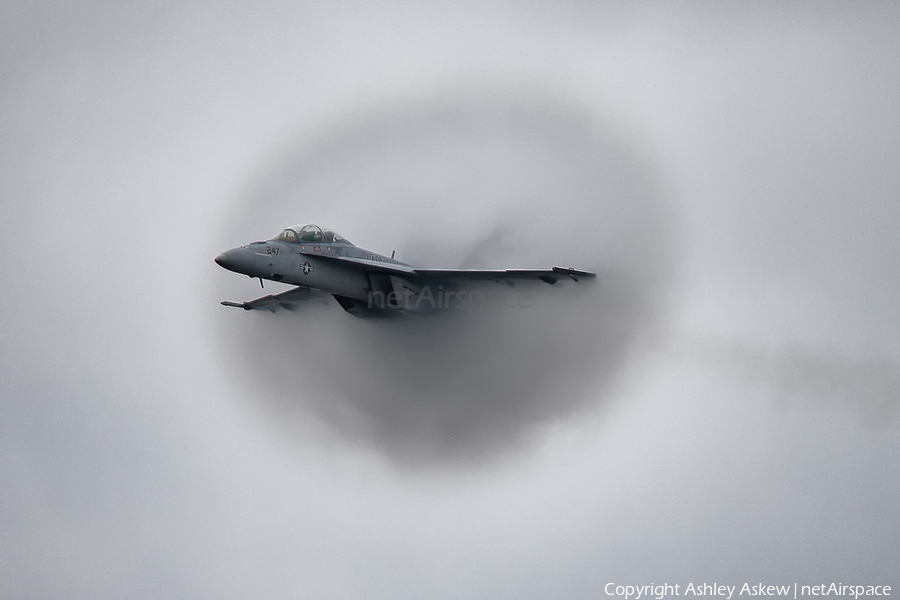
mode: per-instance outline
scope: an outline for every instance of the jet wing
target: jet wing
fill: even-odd
[[[425,269],[415,268],[405,264],[353,257],[339,256],[307,252],[307,254],[350,265],[370,273],[374,272],[416,278],[466,280],[491,280],[495,281],[521,279],[539,279],[551,284],[555,283],[562,277],[567,276],[576,281],[580,278],[592,278],[597,277],[595,273],[572,268],[555,266],[550,269],[517,269],[495,270],[460,269]]]
[[[581,278],[593,278],[597,275],[591,272],[575,269],[571,267],[563,267],[555,266],[550,269],[517,269],[495,270],[457,269],[414,269],[414,274],[421,277],[428,278],[453,279],[458,280],[491,280],[495,281],[521,279],[539,279],[547,283],[554,284],[562,277],[568,277],[575,281]]]
[[[300,303],[307,302],[311,300],[324,299],[331,297],[329,295],[314,289],[304,286],[299,286],[279,294],[270,295],[246,302],[240,302],[222,301],[221,305],[240,308],[247,310],[267,310],[271,312],[275,312],[280,308],[284,308],[288,310],[296,310]]]

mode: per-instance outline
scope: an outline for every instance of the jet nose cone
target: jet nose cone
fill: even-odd
[[[241,247],[232,249],[220,254],[214,259],[217,264],[224,268],[234,272],[255,276],[255,262],[253,253],[246,248]]]

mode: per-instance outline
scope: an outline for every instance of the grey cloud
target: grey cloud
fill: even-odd
[[[899,332],[897,263],[897,3],[621,4],[466,5],[181,4],[177,12],[158,5],[6,2],[0,20],[0,206],[0,297],[0,596],[18,598],[601,597],[606,582],[784,580],[898,583],[900,448],[894,409]],[[303,315],[246,314],[217,304],[260,294],[257,284],[213,265],[216,253],[302,219],[331,225],[358,244],[421,264],[484,267],[574,264],[602,272],[596,286],[544,286],[532,312],[477,315],[467,322],[358,322],[334,306],[316,305]],[[546,245],[534,229],[550,222],[570,240]],[[427,403],[393,395],[387,375]],[[505,387],[491,372],[544,388]],[[366,382],[379,382],[371,406],[360,400]],[[454,398],[446,383],[461,373],[464,396]],[[418,335],[419,326],[444,336],[447,346]],[[662,343],[653,354],[640,352],[645,339]],[[442,357],[452,369],[439,370],[425,352]],[[420,370],[408,374],[386,349]]]

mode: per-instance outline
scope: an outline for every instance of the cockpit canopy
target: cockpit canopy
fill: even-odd
[[[350,244],[350,242],[335,232],[328,230],[324,230],[318,226],[313,224],[299,225],[288,228],[284,230],[278,235],[270,239],[283,242],[292,243],[339,243]]]

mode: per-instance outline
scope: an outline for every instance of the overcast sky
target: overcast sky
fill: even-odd
[[[676,3],[485,4],[169,3],[137,7],[115,3],[5,2],[0,4],[0,301],[0,598],[602,598],[605,584],[866,584],[900,586],[900,243],[900,9],[889,3],[759,2],[747,7]],[[354,319],[333,303],[288,314],[246,313],[218,305],[281,290],[220,269],[212,260],[219,252],[307,221],[332,228],[362,247],[423,266],[506,268],[563,264],[598,271],[598,282],[537,287],[530,309],[487,311],[454,319],[373,322]]]

